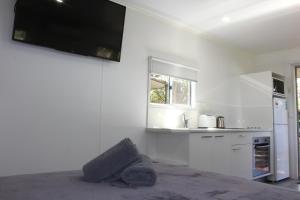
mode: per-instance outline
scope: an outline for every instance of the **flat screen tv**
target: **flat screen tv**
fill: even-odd
[[[13,40],[36,45],[48,47],[68,52],[89,56],[107,59],[120,62],[123,33],[126,9],[126,7],[107,0],[17,0],[15,7],[15,16],[13,33],[12,38]]]

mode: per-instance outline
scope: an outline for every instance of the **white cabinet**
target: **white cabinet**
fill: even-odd
[[[227,174],[230,172],[230,159],[228,159],[230,156],[230,148],[228,148],[230,144],[230,135],[226,134],[219,134],[215,133],[213,134],[210,133],[206,134],[190,134],[190,143],[189,150],[190,154],[189,163],[190,167],[207,171],[217,172]]]
[[[213,148],[212,155],[211,160],[212,158],[212,164],[211,168],[213,172],[216,172],[224,174],[228,174],[230,171],[230,159],[228,159],[230,156],[230,149],[228,148],[230,144],[230,135],[226,134],[214,134],[214,141],[212,147]]]
[[[196,169],[201,169],[205,171],[210,171],[211,169],[212,163],[211,154],[212,156],[214,138],[213,138],[212,134],[191,134],[189,138],[189,144],[190,142],[189,149],[189,166]]]
[[[230,166],[230,175],[241,177],[249,179],[253,178],[252,177],[252,145],[250,144],[239,144],[237,145],[232,145],[231,147]]]
[[[214,172],[228,175],[241,177],[249,179],[253,179],[252,174],[253,159],[252,138],[255,137],[271,137],[271,130],[262,132],[248,131],[240,131],[242,132],[235,131],[229,132],[225,130],[222,132],[197,132],[194,130],[190,132],[186,131],[182,134],[179,134],[177,129],[175,132],[168,134],[165,133],[157,134],[156,151],[156,156],[150,155],[154,158],[161,161],[172,161],[172,163],[181,163],[189,165],[190,167],[204,171]]]
[[[236,176],[243,177],[250,179],[252,174],[252,153],[251,136],[247,133],[225,133],[221,134],[215,133],[209,133],[205,134],[190,134],[190,143],[189,150],[190,154],[189,163],[190,167],[206,171],[216,172],[219,173]]]
[[[247,133],[237,132],[235,133],[231,133],[230,135],[230,139],[231,145],[236,145],[251,144],[252,142],[252,136],[254,135]]]
[[[230,175],[241,177],[249,179],[252,179],[252,165],[253,159],[252,142],[252,138],[254,134],[245,133],[241,132],[236,132],[238,133],[231,133],[230,152]]]

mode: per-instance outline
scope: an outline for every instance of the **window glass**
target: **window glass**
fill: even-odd
[[[186,80],[165,75],[151,73],[150,76],[150,103],[159,104],[179,105],[182,106],[190,106],[195,105],[195,103],[196,83],[192,81]]]
[[[176,78],[171,78],[171,91],[172,89],[171,102],[172,104],[185,105],[190,105],[190,81]]]
[[[169,76],[155,74],[151,74],[150,77],[151,86],[150,95],[150,102],[153,103],[164,104],[168,104],[169,102]]]

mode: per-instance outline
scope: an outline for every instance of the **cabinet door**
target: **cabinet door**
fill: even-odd
[[[237,133],[232,133],[231,136],[231,145],[238,145],[251,144],[252,142],[252,138],[251,134],[247,133],[249,132],[242,133],[236,132]]]
[[[230,146],[230,135],[226,134],[214,134],[212,149],[212,157],[211,155],[212,162],[211,171],[227,175],[231,174],[230,173],[230,157],[231,151]]]
[[[244,144],[242,145],[232,145],[231,150],[231,168],[230,166],[231,171],[231,175],[241,177],[243,177],[248,179],[252,179],[252,145],[250,144]]]
[[[206,171],[211,171],[212,161],[212,150],[213,142],[214,138],[212,134],[191,134],[190,137],[190,157],[189,159],[190,167],[201,170]]]

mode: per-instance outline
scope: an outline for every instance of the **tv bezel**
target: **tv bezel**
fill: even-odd
[[[124,15],[122,23],[123,23],[121,40],[120,53],[119,59],[112,59],[102,56],[97,56],[90,54],[86,54],[82,53],[75,49],[70,50],[66,50],[49,46],[24,40],[19,40],[14,38],[15,34],[14,35],[16,28],[16,13],[17,5],[16,5],[19,0],[17,0],[14,7],[14,13],[15,13],[14,17],[13,28],[11,38],[14,41],[22,43],[41,47],[51,49],[57,50],[57,51],[69,53],[83,56],[96,58],[101,59],[109,60],[110,61],[121,62],[122,51],[123,45],[124,32],[125,28],[125,23],[127,10],[126,6],[125,6],[109,0],[104,0],[114,4],[123,7]],[[104,46],[103,48],[105,48]]]

